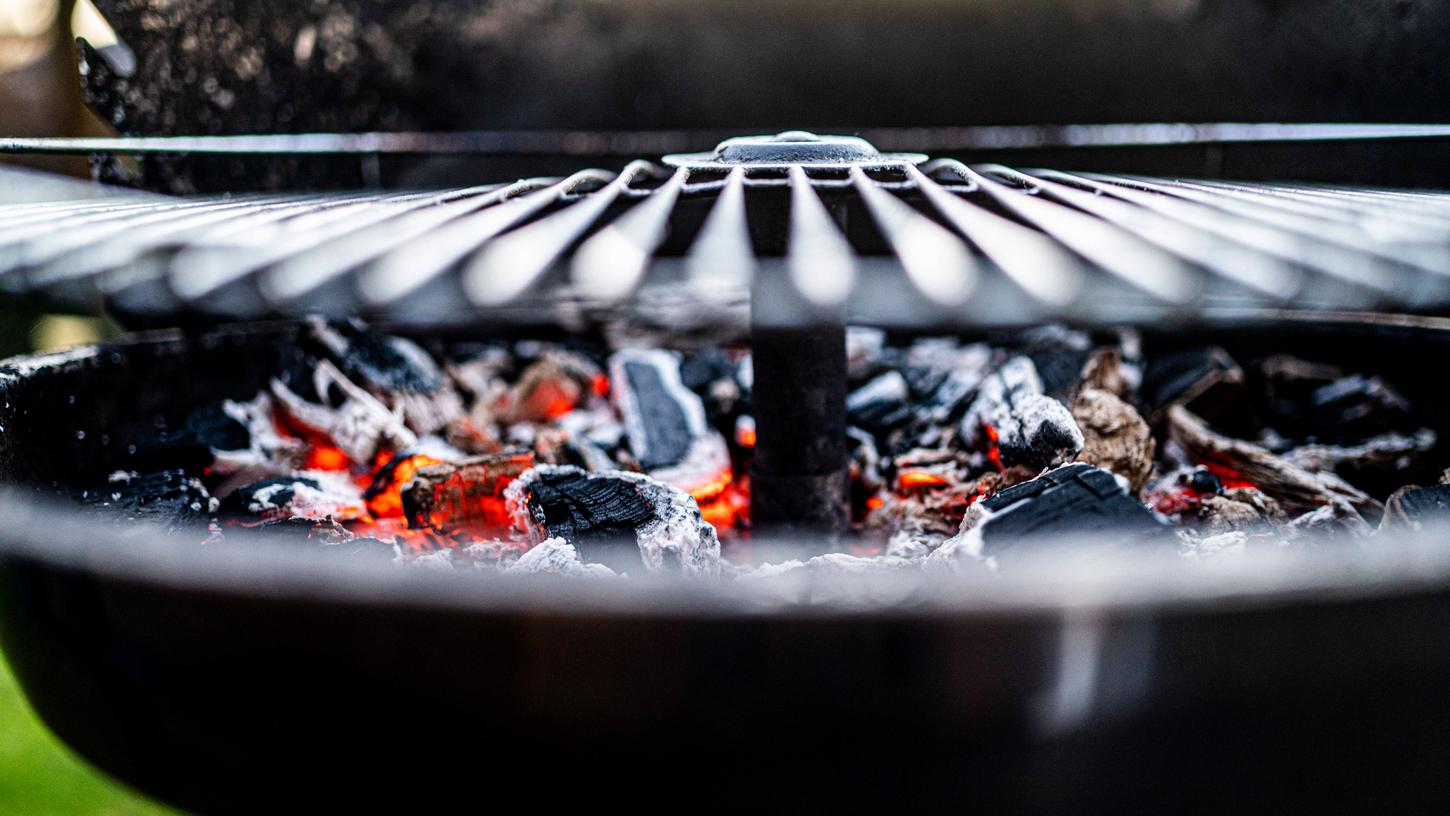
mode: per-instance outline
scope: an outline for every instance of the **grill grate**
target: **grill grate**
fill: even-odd
[[[901,327],[1018,323],[1051,317],[1114,322],[1292,307],[1430,310],[1450,304],[1450,194],[1286,184],[1253,184],[1018,169],[875,152],[843,161],[721,161],[720,154],[666,157],[667,165],[635,160],[618,173],[590,169],[565,177],[442,191],[170,197],[140,196],[0,206],[0,290],[74,309],[92,309],[99,300],[120,314],[156,318],[186,313],[232,319],[316,313],[362,315],[390,321],[429,325],[497,320],[571,325],[630,313],[663,322],[745,324],[753,291],[758,313],[787,322],[826,316]]]

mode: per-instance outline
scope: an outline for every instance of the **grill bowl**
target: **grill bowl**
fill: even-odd
[[[991,576],[878,589],[896,602],[798,604],[742,588],[650,582],[494,582],[334,559],[259,543],[255,551],[207,548],[143,527],[89,526],[30,493],[6,495],[0,546],[0,643],[39,714],[66,741],[99,767],[169,802],[216,813],[288,808],[478,810],[500,795],[549,803],[781,810],[939,805],[1073,812],[1193,803],[1193,808],[1420,805],[1449,796],[1450,705],[1442,691],[1450,677],[1450,554],[1434,542],[1394,542],[1188,568],[1172,559],[1054,557]],[[64,487],[125,466],[123,440],[161,414],[176,420],[205,401],[254,393],[270,349],[296,332],[294,324],[231,327],[199,335],[159,333],[0,366],[0,475],[13,484]],[[1270,323],[1146,334],[1146,344],[1219,342],[1232,352],[1266,348],[1331,358],[1384,375],[1426,405],[1438,397],[1421,372],[1450,348],[1446,321],[1358,315],[1282,316]],[[1427,417],[1443,437],[1447,420]]]

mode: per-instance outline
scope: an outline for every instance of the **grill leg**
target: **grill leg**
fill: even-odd
[[[798,542],[833,539],[848,523],[849,454],[845,443],[846,356],[844,323],[799,327],[766,326],[757,321],[753,331],[754,382],[752,404],[758,434],[751,475],[752,525],[764,541],[779,539],[793,544],[793,532],[811,533]]]

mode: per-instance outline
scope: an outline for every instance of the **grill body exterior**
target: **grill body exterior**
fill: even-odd
[[[271,807],[475,811],[521,795],[543,804],[783,811],[916,805],[1046,812],[1308,808],[1372,810],[1419,808],[1450,796],[1443,768],[1450,751],[1450,649],[1438,635],[1450,620],[1450,572],[1329,587],[1292,579],[1272,591],[1178,594],[1165,583],[1124,602],[1110,587],[1094,601],[944,598],[874,612],[828,605],[766,609],[698,587],[558,590],[554,585],[492,586],[259,552],[209,552],[193,542],[151,541],[149,528],[96,527],[22,511],[0,539],[0,641],[35,707],[59,735],[97,765],[160,798],[205,812],[253,812]],[[0,367],[1,474],[6,482],[60,488],[125,465],[124,435],[222,396],[245,396],[265,354],[295,328],[279,324],[190,335],[166,333]],[[1344,362],[1402,378],[1424,361],[1389,352],[1410,343],[1428,357],[1450,351],[1450,331],[1435,321],[1315,318],[1257,327],[1146,337],[1149,342],[1210,342],[1339,353]]]

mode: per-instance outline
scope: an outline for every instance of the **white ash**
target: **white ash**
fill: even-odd
[[[1066,406],[1043,393],[1042,383],[1031,360],[1021,356],[1010,359],[982,382],[960,425],[961,438],[970,447],[984,450],[993,445],[986,428],[994,429],[997,438],[995,443],[1005,465],[1023,464],[1033,467],[1048,467],[1071,458],[1083,449],[1084,437]]]
[[[401,561],[410,566],[417,568],[438,571],[451,571],[455,570],[453,551],[447,548],[414,555],[400,554],[395,557],[395,561]]]
[[[522,542],[497,540],[470,543],[462,548],[459,553],[465,561],[470,562],[478,569],[503,569],[515,563],[528,549],[528,545]]]
[[[534,546],[503,570],[507,574],[517,575],[538,574],[559,575],[569,577],[611,577],[617,574],[606,565],[583,562],[573,545],[560,538],[550,538]]]
[[[926,566],[928,570],[954,572],[983,567],[996,569],[995,560],[984,557],[983,531],[986,525],[996,514],[981,502],[976,502],[968,508],[961,522],[960,531],[927,555]]]
[[[359,489],[345,473],[326,471],[309,470],[300,472],[292,476],[279,478],[250,492],[245,506],[248,511],[267,519],[286,518],[297,518],[313,520],[362,518],[368,514]]]
[[[417,436],[406,427],[401,411],[390,410],[365,390],[350,381],[328,360],[317,362],[312,372],[314,388],[318,394],[342,399],[338,408],[309,402],[295,393],[279,379],[272,379],[271,391],[291,419],[309,431],[324,436],[356,462],[371,462],[381,447],[386,446],[396,450],[408,448],[417,442]]]
[[[1246,550],[1249,535],[1240,529],[1190,541],[1185,541],[1180,549],[1179,555],[1192,560],[1205,559],[1223,556],[1233,556],[1242,555]]]
[[[630,482],[653,509],[653,518],[635,528],[636,541],[643,566],[650,571],[663,571],[672,563],[678,564],[685,575],[717,577],[720,572],[720,545],[716,529],[703,519],[696,501],[689,493],[642,474],[619,471],[609,472],[587,475],[591,479],[616,479]],[[586,472],[574,466],[539,465],[531,469],[510,484],[504,495],[515,526],[528,540],[541,543],[553,537],[534,517],[528,506],[528,498],[534,484],[544,476]]]

